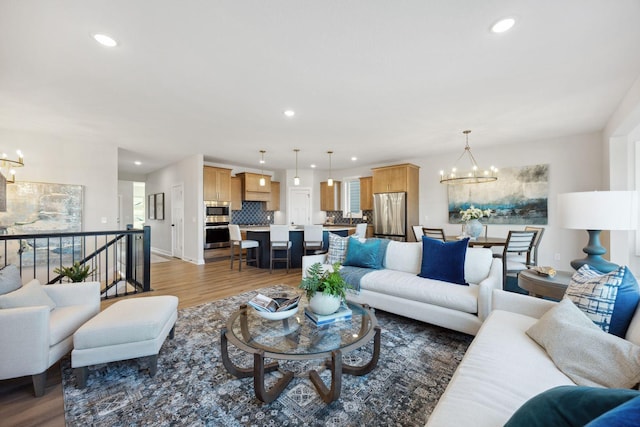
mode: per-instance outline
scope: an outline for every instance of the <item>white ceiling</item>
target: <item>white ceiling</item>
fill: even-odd
[[[357,165],[380,164],[436,152],[460,150],[464,147],[463,129],[473,129],[469,140],[477,157],[484,145],[521,144],[542,139],[601,130],[640,72],[640,1],[636,0],[223,0],[0,0],[0,135],[25,131],[52,134],[62,140],[119,146],[121,172],[146,173],[187,156],[202,152],[206,160],[259,169],[259,149],[267,150],[265,170],[294,168],[294,148],[300,148],[300,169],[314,162],[321,168],[328,168],[327,150],[333,150],[333,169],[355,166],[349,157],[358,156]],[[512,31],[499,35],[489,32],[489,26],[506,15],[518,19]],[[111,49],[100,46],[91,37],[96,32],[109,34],[121,44]],[[289,107],[298,113],[287,120],[282,112]],[[140,167],[133,166],[134,159],[144,162]]]

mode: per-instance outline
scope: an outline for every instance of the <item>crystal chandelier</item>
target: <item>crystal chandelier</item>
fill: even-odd
[[[471,152],[471,149],[468,142],[468,136],[471,130],[466,130],[462,132],[466,137],[466,144],[463,152],[456,161],[456,163],[449,173],[447,173],[443,170],[440,171],[440,183],[456,185],[457,184],[471,184],[492,182],[497,180],[498,169],[493,166],[480,172],[477,162]],[[471,166],[471,170],[462,172],[458,170],[457,165],[463,157],[467,157],[469,159]]]

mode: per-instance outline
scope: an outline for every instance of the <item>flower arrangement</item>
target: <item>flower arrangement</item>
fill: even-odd
[[[490,209],[482,210],[471,205],[468,209],[464,210],[460,210],[461,219],[465,222],[474,219],[479,219],[483,217],[488,217],[492,214]]]

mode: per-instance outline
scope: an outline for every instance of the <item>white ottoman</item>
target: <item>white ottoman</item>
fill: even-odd
[[[81,388],[85,386],[88,373],[88,366],[103,363],[149,356],[149,371],[151,376],[155,375],[157,368],[157,355],[167,335],[173,338],[175,324],[177,317],[178,298],[174,296],[154,296],[130,299],[117,302],[98,314],[83,325],[74,333],[73,340],[74,348],[71,354],[71,363],[76,376],[77,384]]]

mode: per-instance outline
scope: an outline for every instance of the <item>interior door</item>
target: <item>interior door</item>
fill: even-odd
[[[311,189],[307,187],[290,188],[288,207],[289,205],[289,222],[298,225],[311,224]]]
[[[184,213],[183,215],[184,207],[184,190],[182,184],[172,186],[171,207],[171,225],[172,229],[171,233],[172,245],[172,257],[183,258],[184,230]]]

